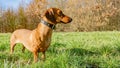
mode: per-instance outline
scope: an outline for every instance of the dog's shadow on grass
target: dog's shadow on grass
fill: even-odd
[[[52,45],[53,46],[49,48],[48,51],[49,53],[54,54],[52,53],[56,54],[60,54],[59,55],[63,53],[65,53],[65,55],[69,55],[70,57],[79,56],[87,56],[100,55],[100,53],[92,51],[86,49],[80,48],[66,48],[66,45],[61,43],[60,42],[58,47],[57,45],[59,44],[55,45],[56,44]],[[86,66],[86,68],[99,68],[99,63],[97,63],[85,62]],[[55,48],[55,46],[56,46],[56,47]],[[84,63],[84,62],[83,61],[83,63]]]

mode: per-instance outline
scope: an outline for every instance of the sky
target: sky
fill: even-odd
[[[23,3],[27,4],[32,0],[0,0],[0,7],[2,7],[2,9],[13,8],[13,9],[17,9],[19,5],[19,4],[23,2]]]

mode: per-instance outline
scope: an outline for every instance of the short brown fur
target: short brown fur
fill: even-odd
[[[32,52],[34,56],[34,62],[37,62],[38,60],[38,53],[41,52],[42,52],[42,56],[41,57],[44,61],[45,57],[45,53],[50,44],[51,40],[52,33],[52,29],[44,24],[43,23],[39,23],[37,28],[33,30],[21,29],[14,31],[10,39],[11,54],[13,53],[15,45],[17,44],[15,43],[21,43],[23,44],[23,48],[22,50],[24,53],[25,48]],[[61,10],[57,8],[51,8],[47,10],[42,17],[42,21],[43,20],[51,24],[56,25],[58,23],[64,23],[66,24],[71,22],[72,20],[71,18],[63,14]]]

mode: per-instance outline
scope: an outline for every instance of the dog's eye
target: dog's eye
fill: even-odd
[[[58,15],[60,16],[64,16],[65,15],[61,12],[63,11],[59,11]]]
[[[62,14],[61,10],[59,13],[60,14]]]

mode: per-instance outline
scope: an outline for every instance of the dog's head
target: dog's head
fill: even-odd
[[[51,8],[47,10],[44,15],[48,21],[49,21],[53,24],[62,23],[66,24],[71,22],[72,20],[73,19],[69,17],[63,14],[63,13],[60,9],[56,8]]]

